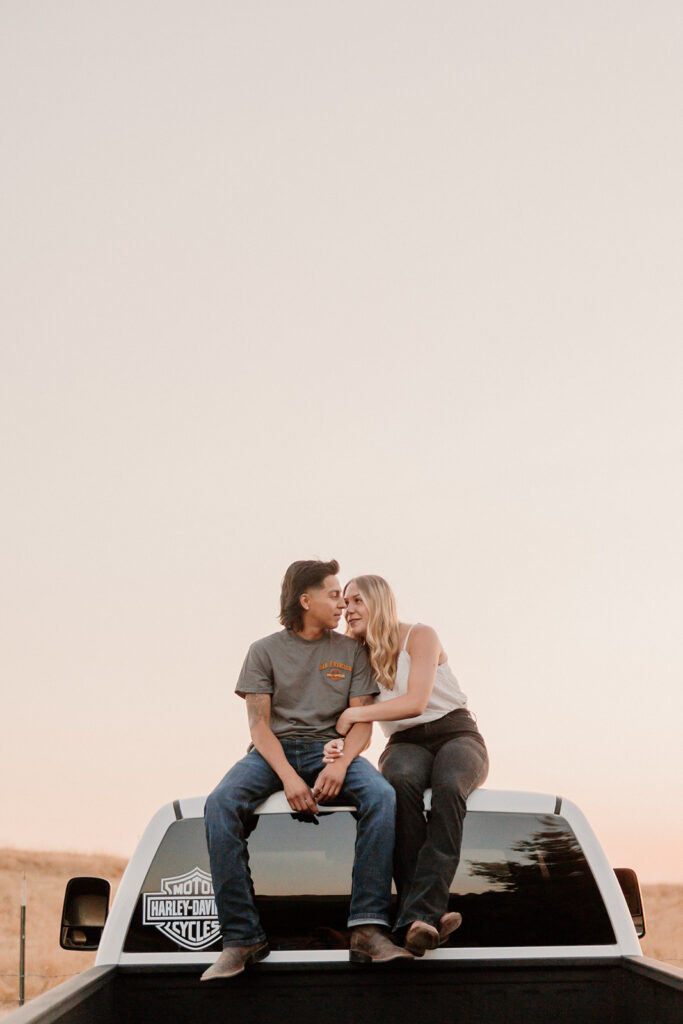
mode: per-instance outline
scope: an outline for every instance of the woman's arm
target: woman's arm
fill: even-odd
[[[424,712],[431,694],[441,651],[441,645],[437,634],[432,628],[424,625],[417,625],[412,630],[409,641],[409,651],[411,666],[405,695],[361,707],[347,708],[337,721],[336,728],[340,735],[346,735],[351,726],[359,722],[392,721],[419,716]]]

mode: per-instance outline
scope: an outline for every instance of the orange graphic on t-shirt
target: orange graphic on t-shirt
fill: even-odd
[[[346,678],[346,673],[342,672],[337,669],[333,669],[332,671],[326,673],[326,677],[334,681],[338,681],[342,679]]]

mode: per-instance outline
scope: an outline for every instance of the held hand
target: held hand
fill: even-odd
[[[344,746],[344,740],[340,738],[328,741],[323,748],[323,763],[328,764],[332,764],[340,757],[343,752]]]
[[[318,810],[316,801],[311,790],[298,774],[294,773],[283,781],[283,785],[285,796],[292,810],[299,812],[309,812],[315,814]]]
[[[326,802],[336,797],[339,793],[342,787],[346,774],[346,765],[340,761],[335,764],[328,765],[321,771],[314,784],[313,789],[313,796],[321,802]]]
[[[347,708],[339,717],[335,726],[336,730],[341,736],[345,736],[356,721],[354,713],[355,709],[351,708]]]

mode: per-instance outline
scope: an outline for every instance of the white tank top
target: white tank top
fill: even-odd
[[[467,707],[467,699],[447,661],[438,666],[431,694],[424,712],[420,716],[393,721],[383,721],[379,723],[385,735],[389,736],[393,733],[436,720],[454,710]],[[396,677],[394,689],[390,690],[380,685],[380,692],[376,699],[381,702],[406,695],[411,663],[410,656],[406,649],[408,638],[414,626],[411,626],[406,635],[403,647],[398,656]]]

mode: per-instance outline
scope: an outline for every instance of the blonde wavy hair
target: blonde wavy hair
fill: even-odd
[[[384,578],[376,575],[362,575],[351,578],[344,588],[344,594],[351,583],[355,583],[368,610],[368,622],[365,639],[368,649],[370,664],[377,681],[388,690],[393,690],[395,685],[397,661],[399,650],[399,624],[395,596],[390,586]]]

